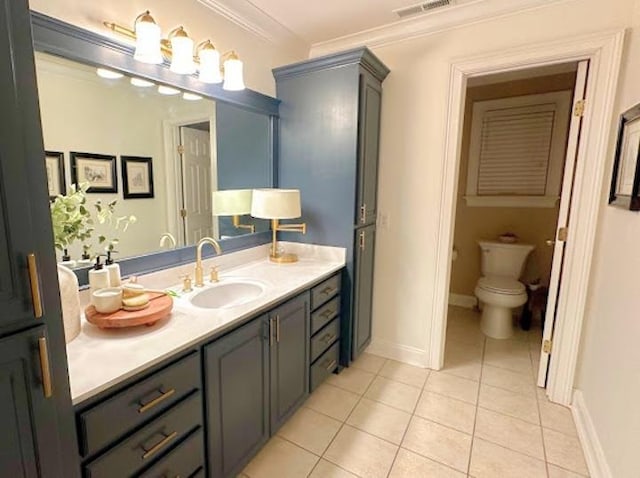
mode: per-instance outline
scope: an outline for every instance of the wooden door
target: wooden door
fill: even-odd
[[[589,65],[589,61],[581,61],[578,65],[576,84],[574,88],[573,105],[564,170],[556,235],[555,240],[550,241],[554,248],[545,319],[538,377],[538,386],[545,387],[547,379],[556,313],[562,278],[562,271],[564,259],[565,245],[570,224],[569,216],[581,128],[582,128],[582,116],[579,104],[585,99]]]
[[[374,272],[375,226],[371,225],[357,230],[356,237],[354,267],[354,295],[353,302],[354,318],[352,360],[356,359],[371,341],[372,325],[373,276]]]
[[[181,132],[183,185],[183,211],[186,245],[194,244],[204,237],[213,237],[212,197],[212,166],[210,136],[209,132],[187,127],[180,127]]]
[[[360,96],[359,113],[358,144],[358,196],[355,225],[375,224],[377,212],[377,190],[381,102],[381,83],[371,75],[363,72],[360,76]]]
[[[309,294],[305,293],[272,311],[269,316],[272,336],[270,376],[271,392],[271,429],[272,435],[276,431],[307,397],[309,388],[309,340],[310,329]]]
[[[208,440],[208,454],[210,475],[216,478],[234,476],[240,473],[248,461],[269,438],[269,332],[267,324],[267,317],[263,317],[252,321],[226,336],[205,347],[205,383],[206,421]]]

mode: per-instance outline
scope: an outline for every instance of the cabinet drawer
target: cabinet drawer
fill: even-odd
[[[80,439],[82,447],[83,456],[91,454],[103,448],[158,413],[166,409],[200,387],[200,372],[199,355],[194,353],[126,389],[109,399],[80,414],[79,418],[80,426]]]
[[[340,321],[338,317],[318,332],[311,340],[311,354],[310,359],[312,363],[335,341],[340,337]]]
[[[146,426],[93,461],[86,468],[86,475],[91,478],[109,478],[130,476],[161,455],[174,444],[179,442],[192,431],[201,426],[201,393],[197,392],[178,404],[170,410],[154,420]]]
[[[312,310],[318,307],[334,296],[340,291],[341,279],[340,274],[337,274],[319,284],[311,289],[311,308]]]
[[[336,297],[311,314],[311,334],[313,335],[337,316],[340,310],[340,297]]]
[[[310,383],[310,392],[314,391],[336,368],[338,366],[339,352],[339,341],[337,341],[311,366]]]
[[[183,442],[170,452],[157,463],[145,472],[138,476],[141,478],[164,478],[183,477],[185,478],[193,476],[198,472],[202,470],[204,473],[204,444],[202,427],[194,432]]]

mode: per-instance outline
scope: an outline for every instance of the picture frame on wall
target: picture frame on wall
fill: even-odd
[[[45,164],[47,175],[48,192],[50,200],[54,200],[59,195],[65,194],[66,190],[66,186],[64,162],[64,152],[49,151],[45,151]]]
[[[609,205],[640,212],[640,103],[622,114],[620,118],[609,200]]]
[[[116,167],[116,156],[100,154],[79,152],[71,152],[71,176],[73,184],[79,184],[87,181],[90,185],[87,193],[118,193]]]
[[[123,183],[123,195],[124,199],[131,199],[154,198],[153,168],[151,157],[129,156],[121,156],[121,163]]]

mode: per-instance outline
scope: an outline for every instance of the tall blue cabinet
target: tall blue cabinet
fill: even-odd
[[[26,0],[0,0],[0,109],[4,117],[0,133],[0,464],[0,476],[15,477],[73,478],[79,475],[75,432],[68,380],[66,355],[52,233],[36,85],[31,33],[30,15]]]
[[[278,182],[280,188],[297,188],[301,190],[303,219],[307,224],[307,234],[303,236],[284,233],[281,238],[342,247],[347,249],[346,267],[342,280],[341,364],[346,365],[356,358],[370,342],[377,198],[378,168],[382,83],[390,71],[372,52],[364,47],[274,69],[278,97],[281,101]]]

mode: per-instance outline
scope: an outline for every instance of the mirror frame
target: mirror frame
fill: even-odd
[[[204,84],[192,76],[177,75],[169,71],[169,64],[166,60],[162,65],[151,65],[138,62],[133,58],[134,48],[101,35],[31,10],[31,20],[34,45],[34,50],[97,67],[105,67],[195,93],[214,100],[231,104],[244,109],[269,116],[270,124],[271,152],[273,187],[278,187],[277,161],[278,155],[279,109],[280,100],[249,89],[237,92],[224,91],[220,85]],[[117,260],[123,276],[127,276],[152,272],[194,262],[197,249],[194,245]],[[271,231],[266,231],[220,240],[223,254],[270,243],[271,239]],[[74,269],[81,286],[88,284],[88,267]],[[202,257],[210,257],[215,254],[207,247]]]

